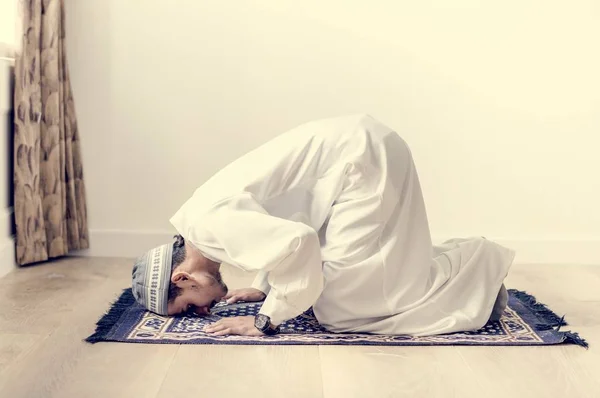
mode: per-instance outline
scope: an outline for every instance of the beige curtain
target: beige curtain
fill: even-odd
[[[37,262],[64,255],[71,251],[88,247],[87,212],[78,129],[65,52],[64,10],[64,0],[22,0],[22,46],[17,56],[15,71],[15,87],[14,188],[15,196],[16,254],[17,262],[22,265]]]

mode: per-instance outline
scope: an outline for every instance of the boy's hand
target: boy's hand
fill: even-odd
[[[254,326],[255,317],[251,316],[240,316],[234,317],[224,318],[212,324],[206,326],[203,330],[207,333],[216,336],[236,335],[249,336],[261,336],[264,334]]]
[[[228,304],[232,304],[241,301],[252,302],[256,302],[264,300],[266,296],[263,292],[257,289],[251,288],[244,288],[230,291],[224,298]]]

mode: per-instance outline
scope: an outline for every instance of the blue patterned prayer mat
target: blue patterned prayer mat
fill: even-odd
[[[97,324],[96,332],[85,340],[90,343],[109,341],[113,342],[177,344],[267,345],[370,345],[393,346],[456,345],[511,346],[523,346],[569,344],[574,344],[588,348],[588,344],[576,333],[559,330],[567,323],[533,297],[522,291],[509,290],[508,308],[499,322],[491,322],[479,331],[425,337],[361,334],[341,334],[328,332],[320,325],[310,310],[304,314],[282,325],[282,333],[275,336],[252,337],[236,336],[213,337],[201,331],[204,326],[223,317],[246,315],[255,315],[263,303],[238,303],[231,305],[219,304],[213,308],[211,315],[202,317],[198,316],[163,317],[149,312],[136,303],[130,289],[126,289],[104,317]]]

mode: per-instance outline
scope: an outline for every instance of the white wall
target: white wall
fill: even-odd
[[[6,47],[13,47],[16,41],[18,32],[17,27],[17,16],[18,0],[2,0],[0,3],[0,57],[2,57]]]
[[[368,3],[343,0],[200,1],[196,0],[161,1],[67,0],[70,63],[82,138],[92,237],[92,254],[133,255],[150,245],[164,242],[172,231],[167,220],[198,185],[226,163],[277,134],[306,120],[353,112],[367,112],[398,130],[412,146],[423,184],[433,234],[438,238],[478,234],[507,243],[518,250],[517,261],[600,263],[600,177],[600,50],[600,3],[594,0],[509,0],[497,3],[468,0],[418,2],[374,0]]]
[[[15,264],[14,249],[14,245],[12,235],[12,191],[10,187],[12,183],[12,179],[10,163],[12,148],[10,136],[12,132],[12,107],[11,88],[12,62],[4,59],[0,58],[0,278],[14,268]]]
[[[16,0],[3,0],[0,4],[0,277],[13,269],[15,264],[14,251],[14,245],[12,235],[12,192],[10,188],[12,181],[10,162],[12,149],[11,143],[12,125],[12,73],[13,60],[16,37]]]

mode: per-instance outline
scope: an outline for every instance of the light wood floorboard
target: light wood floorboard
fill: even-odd
[[[590,351],[574,346],[532,347],[333,347],[157,345],[106,343],[91,345],[82,340],[93,332],[95,322],[130,282],[131,259],[69,258],[58,261],[19,269],[0,279],[0,397],[137,397],[206,396],[233,397],[245,396],[276,397],[503,397],[507,396],[524,397],[564,396],[569,397],[600,397],[600,280],[600,267],[530,265],[513,267],[506,286],[528,291],[560,314],[567,314],[568,328],[578,332],[590,342]],[[253,277],[226,267],[224,277],[232,289],[250,284]]]

